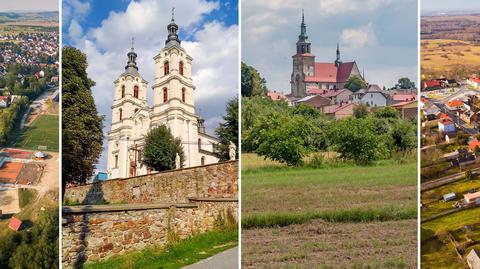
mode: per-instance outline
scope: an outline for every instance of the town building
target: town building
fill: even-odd
[[[132,45],[131,51],[127,54],[128,60],[125,70],[114,82],[115,88],[115,96],[112,108],[112,118],[111,129],[108,133],[108,150],[107,171],[109,179],[116,178],[123,178],[147,174],[150,169],[141,163],[141,157],[146,135],[153,129],[161,125],[167,126],[174,137],[180,139],[185,155],[183,167],[191,167],[219,162],[215,151],[218,139],[206,133],[203,119],[195,114],[195,88],[192,78],[192,63],[193,59],[182,46],[178,34],[178,27],[172,15],[171,23],[167,26],[168,36],[164,46],[154,58],[156,76],[152,86],[154,99],[152,108],[147,105],[147,87],[148,83],[141,75],[136,63],[137,55]]]
[[[452,133],[456,132],[456,128],[454,122],[449,118],[443,118],[438,120],[438,126],[439,132],[444,133]]]
[[[343,89],[345,84],[349,78],[355,75],[362,77],[355,61],[349,62],[342,62],[340,55],[340,49],[337,43],[336,58],[333,62],[315,62],[315,56],[311,50],[311,45],[307,34],[303,11],[302,12],[301,30],[296,45],[296,53],[292,56],[293,64],[293,68],[290,81],[291,87],[291,94],[293,98],[301,98],[307,95],[307,90],[312,88],[315,89]]]

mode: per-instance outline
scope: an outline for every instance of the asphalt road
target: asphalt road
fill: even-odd
[[[438,187],[447,184],[461,179],[465,177],[465,172],[462,172],[447,176],[434,180],[426,182],[421,184],[421,191],[423,191]],[[476,173],[480,172],[480,168],[470,170],[473,172],[477,172]]]
[[[238,246],[233,248],[225,251],[208,258],[199,262],[182,268],[183,269],[238,269],[239,264],[238,263]]]

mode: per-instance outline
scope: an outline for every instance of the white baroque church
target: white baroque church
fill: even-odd
[[[156,73],[154,82],[152,86],[154,98],[152,108],[147,103],[147,90],[148,82],[140,75],[136,62],[137,55],[132,48],[128,55],[128,62],[123,73],[114,81],[115,89],[115,96],[112,108],[112,118],[111,129],[108,133],[108,150],[107,171],[109,179],[122,178],[143,175],[150,173],[149,168],[141,163],[142,151],[146,136],[152,128],[162,125],[166,125],[175,137],[180,139],[185,155],[184,167],[189,167],[215,163],[219,161],[214,149],[218,143],[218,139],[205,133],[204,120],[195,114],[195,106],[194,97],[195,87],[192,80],[192,58],[181,45],[181,41],[178,36],[178,25],[174,22],[173,13],[171,23],[167,26],[168,36],[164,46],[154,58]]]

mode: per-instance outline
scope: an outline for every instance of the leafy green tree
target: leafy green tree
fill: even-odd
[[[260,73],[254,68],[242,62],[241,65],[241,92],[242,96],[250,97],[255,96],[265,96],[267,92],[266,81],[265,79],[261,77]]]
[[[319,131],[317,126],[316,126],[310,121],[303,117],[273,112],[265,115],[262,120],[253,128],[259,131],[255,133],[257,141],[259,147],[254,151],[258,154],[267,158],[287,164],[291,166],[297,166],[301,164],[304,155],[314,150],[313,146],[308,143],[305,139]]]
[[[353,109],[353,115],[354,117],[360,119],[358,118],[363,118],[367,117],[369,113],[368,108],[364,103],[360,104]]]
[[[333,124],[330,130],[329,136],[333,149],[339,153],[341,158],[353,161],[358,164],[368,164],[384,156],[386,149],[381,137],[373,132],[373,123],[375,122],[368,118],[359,119],[353,118],[347,118],[338,121]]]
[[[410,79],[406,77],[403,77],[398,80],[398,84],[396,86],[402,89],[410,89],[415,88],[415,83],[410,80]]]
[[[176,168],[176,154],[179,153],[182,168],[185,158],[180,139],[174,137],[165,125],[160,125],[149,132],[145,139],[145,144],[142,161],[143,164],[158,171],[172,170]]]
[[[226,114],[223,118],[223,122],[219,124],[219,125],[215,132],[218,137],[220,141],[219,150],[219,154],[220,160],[229,160],[229,144],[231,140],[234,143],[238,149],[238,144],[239,137],[238,130],[238,109],[239,111],[238,102],[238,98],[234,98],[227,103],[226,110]],[[238,150],[237,149],[236,156],[238,160]]]
[[[355,92],[361,89],[365,89],[366,85],[366,83],[361,77],[357,75],[352,75],[347,81],[344,86],[346,88],[353,92]]]
[[[466,171],[465,172],[465,177],[467,180],[471,180],[474,179],[474,175],[471,169],[470,169]]]
[[[374,113],[375,117],[382,118],[391,118],[396,119],[400,118],[400,113],[395,108],[391,107],[380,107],[382,108],[378,108]]]
[[[88,76],[86,71],[87,67],[87,60],[85,55],[78,49],[71,47],[64,47],[62,51],[62,74],[63,78],[62,85],[62,177],[63,193],[67,183],[73,183],[80,184],[85,182],[93,173],[94,165],[98,160],[102,151],[103,134],[102,129],[103,117],[98,115],[96,106],[92,95],[91,88],[95,83]]]
[[[417,139],[416,130],[414,129],[412,124],[407,121],[403,120],[399,120],[393,125],[391,137],[392,137],[393,144],[395,148],[394,149],[398,151],[404,151],[416,148],[417,146]]]

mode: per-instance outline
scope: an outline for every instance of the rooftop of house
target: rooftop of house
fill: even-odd
[[[346,82],[349,78],[355,64],[355,62],[347,62],[341,63],[337,66],[334,62],[329,63],[323,62],[315,62],[315,73],[313,76],[309,76],[305,77],[305,81],[310,82],[320,82],[341,83]]]

